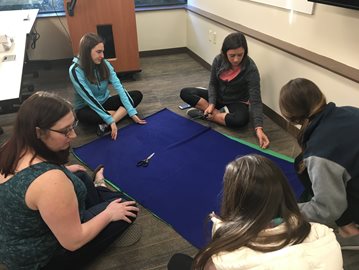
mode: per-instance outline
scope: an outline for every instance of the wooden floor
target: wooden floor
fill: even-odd
[[[178,105],[183,103],[178,96],[181,88],[191,86],[208,87],[209,71],[203,67],[186,53],[180,53],[171,55],[145,57],[141,59],[142,72],[135,75],[135,80],[122,80],[123,84],[127,90],[142,90],[144,98],[138,109],[140,116],[145,117],[165,107],[185,117],[185,111],[178,110]],[[113,269],[130,270],[164,270],[170,257],[177,252],[193,255],[197,252],[195,248],[174,231],[170,226],[152,215],[149,211],[141,207],[141,211],[136,221],[141,226],[142,234],[140,241],[129,247],[118,247],[118,241],[92,262],[84,269],[93,270],[109,270]],[[50,70],[40,70],[40,77],[36,79],[27,79],[35,84],[36,90],[50,91],[72,100],[73,91],[68,76],[68,69],[69,63],[54,63]],[[265,117],[264,128],[271,141],[270,149],[293,158],[299,153],[299,149],[294,138],[282,129],[267,117]],[[202,120],[198,120],[201,124],[209,126],[216,130],[253,143],[257,143],[251,124],[239,130],[230,130]],[[78,146],[96,139],[95,129],[81,126],[77,130],[78,136],[72,145]],[[5,133],[0,136],[0,142],[4,141],[11,132],[15,114],[0,115],[0,124],[3,128]],[[359,269],[357,262],[359,253],[347,253],[346,270]],[[119,128],[130,124],[131,120],[125,119],[118,124]],[[71,157],[71,162],[78,162],[75,158]],[[117,138],[121,140],[121,129]]]

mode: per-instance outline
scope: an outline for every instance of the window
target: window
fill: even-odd
[[[64,0],[0,0],[0,10],[26,9],[31,8],[36,8],[40,9],[38,14],[55,13],[64,13]],[[187,4],[187,0],[135,0],[135,4],[137,8],[146,7],[150,7],[172,5],[180,5]],[[76,0],[79,1],[89,1],[87,0]]]
[[[178,5],[187,4],[187,0],[135,0],[135,3],[136,7],[141,7],[158,6],[174,5]]]
[[[1,1],[0,2],[0,10],[8,10],[23,9],[40,8],[42,0],[3,0]]]

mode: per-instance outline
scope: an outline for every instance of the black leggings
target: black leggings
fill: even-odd
[[[249,121],[249,106],[243,102],[239,102],[227,104],[216,102],[215,106],[218,110],[225,106],[228,108],[229,112],[225,117],[225,126],[232,128],[237,128],[245,126]],[[180,96],[182,100],[189,104],[193,107],[195,107],[201,98],[205,99],[208,103],[208,90],[199,88],[189,87],[191,88],[183,88],[181,91]]]
[[[91,124],[91,125],[95,124],[96,125],[104,123],[103,119],[94,111],[88,106],[85,107],[80,109],[76,111],[76,115],[78,120],[83,123]],[[116,111],[119,107],[123,106],[123,105],[118,95],[114,95],[107,99],[102,105],[105,110],[111,110]],[[141,92],[136,90],[134,91],[130,91],[128,92],[133,102],[131,102],[133,107],[137,107],[138,105],[142,100],[143,96]]]
[[[119,221],[112,222],[108,225],[92,240],[76,251],[70,251],[63,248],[62,247],[56,252],[51,260],[43,269],[49,270],[66,269],[80,269],[83,267],[102,252],[120,236],[131,224],[121,220]],[[85,203],[86,205],[86,210],[82,212],[82,218],[81,222],[84,223],[88,221],[103,211],[112,200],[119,198],[129,201],[130,199],[120,192],[115,192],[110,190],[105,187],[95,187],[91,178],[86,172],[76,172],[75,174],[81,179],[86,186],[87,190],[87,195]],[[128,217],[133,221],[136,219],[132,217]]]
[[[170,270],[190,270],[192,267],[193,262],[193,258],[185,254],[179,253],[175,253],[171,258],[167,266],[167,269]]]

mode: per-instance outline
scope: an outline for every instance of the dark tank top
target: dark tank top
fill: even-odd
[[[60,245],[56,238],[41,217],[39,211],[32,210],[26,204],[25,199],[25,195],[30,184],[38,177],[47,171],[55,169],[63,171],[72,182],[78,201],[80,214],[85,206],[86,188],[80,179],[64,167],[44,162],[42,162],[26,168],[16,174],[4,183],[0,185],[0,262],[4,263],[9,269],[38,269],[46,265],[51,258],[55,251]]]

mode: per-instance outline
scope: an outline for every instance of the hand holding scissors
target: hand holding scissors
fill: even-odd
[[[145,159],[138,162],[137,162],[136,166],[139,167],[147,167],[149,164],[150,159],[154,156],[155,153],[153,153]]]

